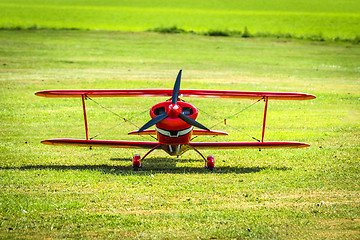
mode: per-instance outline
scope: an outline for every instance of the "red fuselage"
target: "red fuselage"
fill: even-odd
[[[189,149],[188,144],[192,136],[193,126],[185,122],[178,117],[179,113],[182,113],[195,120],[198,115],[198,111],[196,107],[191,104],[185,102],[179,101],[175,105],[170,101],[165,101],[167,102],[162,102],[155,105],[151,108],[150,113],[151,119],[165,112],[169,115],[169,116],[156,124],[156,129],[158,140],[162,147],[168,154],[173,155],[181,155],[185,151]]]

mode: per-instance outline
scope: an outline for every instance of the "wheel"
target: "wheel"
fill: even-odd
[[[213,171],[215,166],[215,160],[213,156],[211,155],[207,157],[207,163],[206,167],[209,171]]]
[[[141,159],[140,155],[134,155],[133,158],[133,169],[134,171],[138,171],[138,169],[142,167],[141,164]]]

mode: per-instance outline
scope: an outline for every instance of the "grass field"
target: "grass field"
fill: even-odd
[[[9,31],[1,30],[0,38],[0,239],[27,238],[54,238],[195,239],[290,239],[358,239],[360,235],[359,157],[360,97],[359,76],[360,70],[359,45],[268,39],[217,38],[193,35],[165,35],[153,33],[129,33],[98,31],[35,30]],[[204,151],[215,156],[217,167],[215,173],[208,173],[203,167],[203,163],[196,153],[188,152],[178,159],[169,157],[160,151],[155,152],[147,159],[143,170],[134,173],[131,168],[131,155],[145,151],[95,148],[53,147],[40,144],[41,140],[49,138],[84,138],[84,133],[80,99],[47,99],[34,96],[34,92],[45,89],[94,88],[172,88],[177,73],[180,67],[183,71],[182,88],[282,91],[297,91],[315,94],[317,98],[311,101],[273,101],[269,103],[268,124],[265,139],[302,141],[310,143],[311,147],[304,149]],[[99,139],[140,139],[126,134],[135,127],[118,119],[91,101],[87,101],[91,137],[100,133]],[[229,131],[230,135],[225,138],[196,139],[206,141],[239,140],[252,141],[251,136],[260,137],[263,103],[259,103],[227,122],[238,130],[219,124],[214,129]],[[95,100],[140,126],[149,119],[147,109],[164,98],[111,98]],[[217,122],[205,113],[210,113],[220,119],[235,113],[254,102],[248,101],[186,98],[201,110],[198,120],[209,127]]]
[[[220,1],[216,0],[206,1],[173,0],[169,1],[153,0],[120,1],[114,0],[107,0],[103,1],[91,0],[83,1],[57,0],[47,1],[33,0],[29,1],[21,0],[6,1],[0,0],[0,28],[11,29],[23,29],[32,28],[109,30],[132,31],[173,31],[172,27],[186,31],[194,31],[201,34],[219,35],[244,35],[245,27],[248,31],[245,35],[297,38],[320,40],[335,40],[359,42],[360,34],[360,1],[352,0],[343,1],[339,0],[328,1],[324,0],[299,0],[295,1],[279,0],[268,1],[264,0],[241,1],[233,0],[226,0]]]

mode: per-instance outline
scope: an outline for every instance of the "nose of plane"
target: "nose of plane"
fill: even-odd
[[[179,105],[175,104],[170,104],[168,108],[168,112],[167,112],[169,117],[172,118],[178,118],[179,114],[181,113],[181,109]]]

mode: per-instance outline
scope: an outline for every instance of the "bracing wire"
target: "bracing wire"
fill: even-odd
[[[86,98],[92,101],[99,106],[107,111],[108,111],[118,117],[124,120],[124,122],[128,122],[137,128],[139,128],[138,126],[130,121],[124,117],[123,117],[109,109],[99,103],[93,99],[87,96],[86,97]]]
[[[223,119],[225,120],[221,120],[214,125],[209,128],[212,128],[225,121],[228,119],[232,118],[238,115],[251,107],[257,103],[264,99],[264,97],[260,99],[255,102],[254,102],[246,107],[242,109],[238,112],[225,118]]]
[[[128,119],[124,118],[126,117],[120,116],[120,115],[116,113],[99,103],[93,99],[87,96],[86,97],[86,98],[92,101],[99,106],[105,110],[120,118],[126,122],[127,122],[136,127],[137,129],[141,127],[138,126],[134,123]],[[106,132],[115,128],[122,124],[121,123],[102,131],[105,132]],[[89,139],[93,139],[97,137],[102,134],[98,134],[94,136]],[[139,114],[139,115],[144,113],[150,110],[147,109]],[[158,139],[150,135],[147,136],[149,136],[156,140]],[[139,135],[142,137],[145,137],[141,135]]]
[[[251,104],[242,109],[238,112],[223,119],[220,119],[202,110],[198,109],[200,112],[204,113],[214,119],[218,120],[218,122],[209,128],[211,129],[220,124],[221,123],[225,122],[226,123],[226,119],[227,120],[236,116],[248,109],[257,103],[264,99],[264,97],[260,98],[262,99],[259,99]],[[239,132],[244,132],[228,124],[226,124],[229,127]],[[252,136],[245,133],[246,135],[259,142],[260,142],[260,140]],[[199,136],[195,136],[195,137],[190,140],[192,140],[198,137]]]

